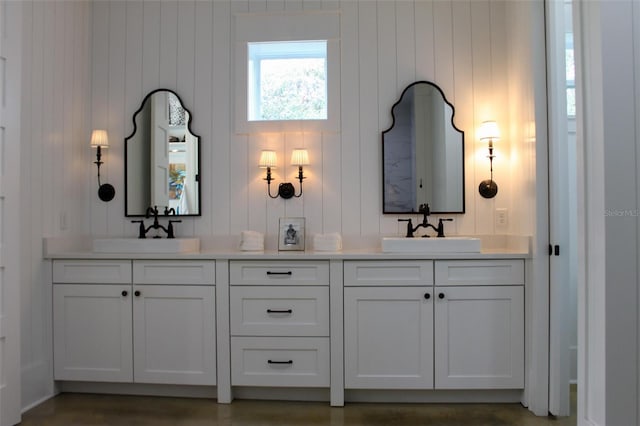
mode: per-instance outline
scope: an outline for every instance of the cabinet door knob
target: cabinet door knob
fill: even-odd
[[[443,293],[439,293],[438,297],[440,298],[438,299],[443,299],[445,298],[445,294]]]
[[[121,294],[124,298],[125,297],[128,295],[128,291],[124,290],[121,292]]]
[[[134,293],[135,296],[137,297],[141,295],[141,292],[138,290],[137,289]]]
[[[428,300],[432,297],[431,296],[430,293],[425,293],[424,296],[425,299]]]

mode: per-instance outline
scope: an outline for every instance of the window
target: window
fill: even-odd
[[[248,121],[291,120],[327,120],[327,41],[285,41],[283,42],[262,42],[248,43]]]

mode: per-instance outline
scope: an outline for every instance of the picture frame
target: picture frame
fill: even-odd
[[[279,220],[278,247],[278,251],[304,251],[305,247],[305,218],[301,217],[281,217]]]

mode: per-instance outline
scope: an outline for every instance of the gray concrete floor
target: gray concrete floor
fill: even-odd
[[[169,425],[272,426],[325,425],[340,426],[344,425],[361,426],[408,426],[431,425],[445,426],[462,425],[487,426],[515,425],[520,426],[538,426],[547,425],[562,426],[575,425],[575,389],[572,393],[573,416],[565,418],[537,417],[519,404],[378,404],[348,403],[344,408],[332,408],[326,403],[237,400],[230,404],[217,404],[215,400],[178,398],[63,393],[24,413],[21,426],[39,425],[63,426],[90,425],[109,425],[128,426],[147,425],[160,426]]]

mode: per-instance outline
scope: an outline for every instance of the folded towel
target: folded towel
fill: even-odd
[[[241,234],[240,250],[245,251],[264,251],[264,234],[254,231],[242,231]]]
[[[313,242],[313,247],[315,251],[338,251],[342,250],[342,239],[340,233],[330,233],[326,234],[318,234],[314,235]]]

